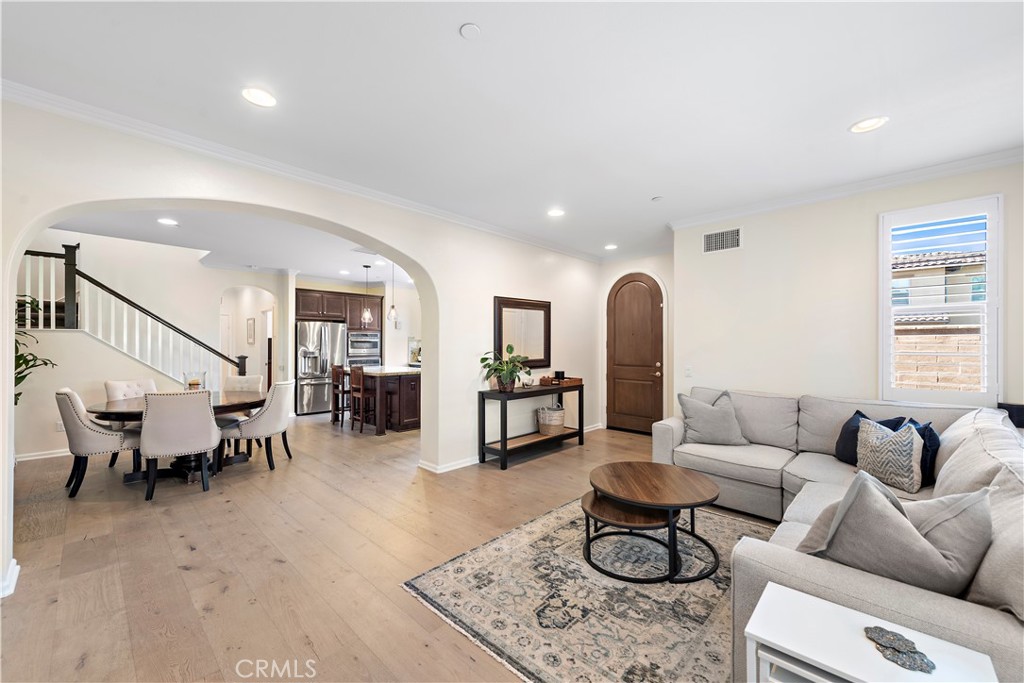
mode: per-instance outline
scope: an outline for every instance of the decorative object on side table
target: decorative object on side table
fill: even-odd
[[[935,670],[935,664],[927,656],[916,649],[916,644],[901,634],[878,626],[864,627],[865,635],[876,644],[876,649],[888,660],[905,669],[930,674]]]
[[[516,381],[520,374],[531,375],[531,370],[524,364],[528,359],[524,356],[515,354],[513,345],[509,343],[506,347],[507,358],[503,358],[494,351],[488,351],[480,359],[482,369],[486,371],[485,379],[496,378],[498,385],[498,390],[504,392],[510,392],[514,390]]]
[[[192,372],[186,370],[183,374],[183,385],[186,390],[202,390],[206,388],[206,371],[200,371]]]

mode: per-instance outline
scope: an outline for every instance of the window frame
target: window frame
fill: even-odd
[[[966,199],[879,214],[878,243],[878,297],[879,309],[878,328],[879,358],[878,378],[880,399],[927,403],[973,405],[994,407],[1001,397],[1004,364],[1002,354],[1001,332],[1003,327],[1001,297],[1002,289],[1002,222],[1003,196],[999,194]],[[983,392],[968,392],[945,389],[910,389],[893,387],[891,382],[893,347],[893,336],[891,328],[893,317],[891,254],[892,248],[891,231],[893,227],[943,220],[960,215],[982,214],[987,214],[986,233],[986,302],[969,302],[973,306],[985,305],[986,343],[985,349],[987,389]]]

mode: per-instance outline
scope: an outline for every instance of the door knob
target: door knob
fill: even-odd
[[[652,373],[650,374],[653,376],[660,377],[662,373],[659,370],[658,372]]]
[[[655,363],[655,366],[659,368],[663,365],[662,364],[660,361]]]

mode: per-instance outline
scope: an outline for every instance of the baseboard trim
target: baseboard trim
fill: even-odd
[[[3,577],[2,587],[0,587],[0,599],[13,594],[20,572],[20,567],[13,557]]]
[[[470,457],[454,462],[439,466],[420,460],[419,467],[435,474],[440,474],[452,471],[479,463],[478,457]]]
[[[605,425],[602,423],[598,423],[593,425],[587,426],[584,427],[584,433],[604,429]]]
[[[58,450],[16,454],[15,459],[16,462],[65,456],[72,455],[68,449],[58,449]]]

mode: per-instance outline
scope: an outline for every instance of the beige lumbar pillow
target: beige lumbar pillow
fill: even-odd
[[[796,550],[828,559],[878,575],[948,595],[959,595],[969,585],[991,542],[992,526],[989,500],[990,488],[924,501],[903,504],[879,481],[862,470],[856,476],[843,499],[825,508]]]
[[[679,394],[679,398],[685,423],[684,443],[696,443],[726,445],[745,445],[749,444],[742,434],[729,393],[724,391],[716,400],[713,405]]]

